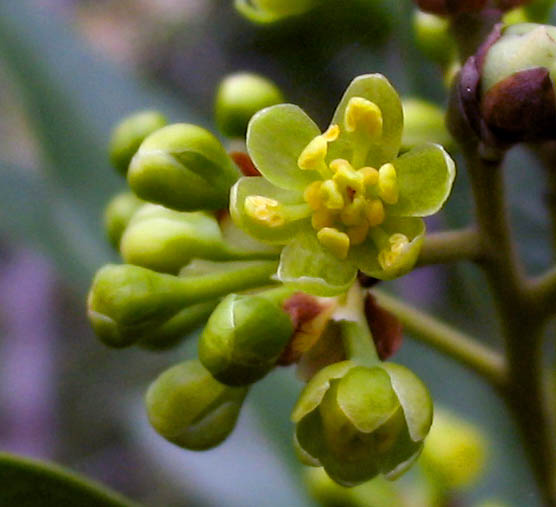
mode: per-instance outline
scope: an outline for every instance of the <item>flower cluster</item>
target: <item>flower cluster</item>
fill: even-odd
[[[293,413],[296,446],[304,463],[323,467],[336,482],[352,486],[382,474],[394,478],[410,466],[420,452],[432,420],[432,403],[425,385],[407,368],[382,360],[400,344],[400,327],[364,293],[355,279],[358,270],[374,278],[390,279],[408,272],[416,262],[426,229],[422,218],[437,211],[448,197],[454,177],[454,163],[441,146],[431,144],[415,147],[399,156],[403,119],[401,99],[382,75],[365,75],[354,80],[345,93],[329,127],[323,134],[301,109],[291,104],[271,105],[255,113],[246,127],[247,116],[281,96],[264,80],[242,75],[220,87],[217,106],[219,121],[233,137],[247,131],[247,155],[233,159],[211,133],[193,124],[166,125],[161,114],[150,112],[129,117],[116,130],[112,145],[112,159],[135,193],[118,196],[107,208],[107,227],[111,241],[127,264],[104,266],[96,275],[88,297],[88,316],[95,331],[104,343],[115,348],[137,344],[150,348],[170,347],[200,325],[205,324],[198,343],[198,359],[185,361],[165,371],[153,382],[146,395],[147,412],[154,428],[168,440],[187,449],[202,450],[220,444],[232,431],[249,388],[277,366],[297,363],[308,382]],[[238,97],[238,82],[259,89],[252,104]],[[242,178],[234,160],[254,163]]]

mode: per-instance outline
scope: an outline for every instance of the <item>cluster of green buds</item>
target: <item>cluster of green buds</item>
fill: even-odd
[[[410,271],[417,260],[426,230],[422,218],[438,211],[450,192],[455,173],[453,161],[439,144],[422,144],[417,122],[402,148],[403,107],[399,97],[386,78],[377,74],[361,76],[350,84],[324,134],[298,106],[279,103],[282,93],[270,82],[257,76],[239,73],[224,81],[216,96],[216,119],[222,131],[231,138],[246,136],[247,153],[231,155],[215,136],[199,126],[182,123],[168,125],[160,113],[146,112],[127,117],[114,131],[110,156],[117,169],[126,176],[131,191],[117,196],[106,208],[107,235],[125,263],[106,265],[96,273],[88,298],[88,317],[97,335],[106,345],[119,348],[136,344],[150,349],[167,348],[205,323],[198,342],[198,358],[175,365],[156,379],[147,392],[147,411],[153,427],[166,439],[187,449],[202,450],[220,444],[232,431],[249,387],[277,367],[297,363],[299,373],[307,382],[291,417],[296,425],[294,441],[303,463],[322,467],[338,484],[355,485],[381,474],[392,479],[404,472],[418,457],[432,421],[432,403],[425,385],[407,368],[384,360],[400,345],[401,327],[361,289],[356,276],[391,279]],[[407,104],[416,117],[429,115],[425,104]]]
[[[531,23],[523,23],[507,26],[497,25],[475,56],[469,58],[462,69],[457,92],[457,103],[468,123],[480,139],[487,144],[504,148],[514,143],[552,140],[556,138],[556,93],[555,89],[556,65],[556,27]]]

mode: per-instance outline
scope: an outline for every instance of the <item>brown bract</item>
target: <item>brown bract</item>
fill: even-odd
[[[384,361],[397,352],[401,346],[403,339],[402,326],[400,322],[395,316],[378,305],[375,298],[370,294],[368,294],[365,301],[365,312],[368,324],[380,359]]]
[[[250,157],[247,153],[241,152],[230,152],[230,156],[235,163],[239,168],[244,176],[261,176],[261,174],[255,166]]]

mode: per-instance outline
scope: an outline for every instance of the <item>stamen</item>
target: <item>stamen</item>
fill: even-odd
[[[304,194],[304,200],[310,205],[312,209],[317,210],[322,206],[322,201],[320,195],[320,188],[322,184],[322,181],[314,181],[305,189]]]
[[[409,244],[408,237],[400,233],[393,234],[388,240],[389,244],[390,245],[380,251],[378,257],[378,261],[381,267],[385,270],[391,269],[394,265],[398,263],[401,257]]]
[[[244,207],[246,214],[262,225],[265,225],[272,228],[284,225],[285,219],[282,213],[282,206],[277,200],[261,196],[254,195],[252,196],[248,196],[245,200]]]
[[[350,240],[348,235],[333,228],[326,227],[318,231],[317,236],[320,243],[329,250],[337,257],[342,260],[346,258],[348,254],[350,244]]]
[[[395,167],[390,163],[382,165],[379,170],[378,187],[379,192],[378,193],[383,201],[388,204],[397,204],[399,197],[399,189]]]
[[[378,183],[379,175],[378,170],[372,167],[367,166],[360,169],[357,171],[363,175],[363,182],[365,187],[373,186]]]
[[[329,142],[333,142],[338,138],[340,131],[339,127],[336,125],[331,125],[326,132],[312,139],[299,156],[298,161],[298,167],[303,170],[315,170],[320,172],[324,170],[326,172],[327,168],[325,164],[325,160],[327,153],[327,146]]]
[[[366,208],[366,204],[365,200],[361,197],[356,197],[353,202],[344,207],[340,215],[340,217],[343,223],[348,226],[357,226],[362,224],[365,220],[364,216]]]
[[[344,206],[344,199],[336,184],[333,180],[327,180],[322,183],[320,190],[320,197],[325,207],[331,210],[341,210]]]
[[[383,120],[381,109],[375,103],[361,97],[352,97],[348,103],[345,111],[344,120],[345,127],[348,132],[352,132],[359,131],[372,140],[380,138],[382,134]]]
[[[365,213],[368,222],[370,227],[375,227],[383,223],[385,218],[385,212],[383,202],[379,199],[374,199],[366,202]]]
[[[314,211],[311,220],[312,227],[316,230],[319,230],[325,227],[333,227],[336,215],[329,210],[325,208],[321,208],[321,209]]]
[[[347,188],[351,188],[356,193],[363,193],[364,188],[363,181],[363,175],[355,171],[350,164],[339,164],[333,178],[337,185],[345,192]]]
[[[368,232],[369,230],[369,226],[367,222],[365,222],[360,225],[347,228],[347,233],[349,237],[351,245],[358,245],[363,243],[367,237]]]

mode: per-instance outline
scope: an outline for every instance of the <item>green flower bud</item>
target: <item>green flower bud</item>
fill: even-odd
[[[235,0],[235,5],[238,11],[252,21],[262,23],[273,22],[286,17],[302,14],[317,6],[322,0]]]
[[[238,170],[222,145],[210,132],[198,126],[187,124],[174,124],[158,130],[144,140],[131,162],[128,173],[128,182],[135,193],[144,200],[161,204],[167,207],[181,211],[214,210],[227,208],[230,188],[240,176]]]
[[[119,249],[120,241],[123,233],[135,212],[145,203],[130,192],[125,192],[117,195],[110,201],[105,210],[104,219],[105,229],[109,240],[111,244],[115,249]]]
[[[418,456],[432,421],[432,402],[425,386],[411,371],[402,366],[391,363],[379,363],[373,367],[363,366],[348,360],[326,367],[314,376],[304,389],[292,414],[292,419],[296,424],[296,437],[301,447],[321,464],[332,479],[345,486],[352,486],[369,480],[381,473],[392,480],[408,469]]]
[[[130,161],[145,138],[149,135],[167,124],[167,120],[161,113],[154,111],[143,111],[129,116],[123,119],[113,130],[109,147],[109,154],[111,163],[121,174],[126,175]]]
[[[122,237],[120,247],[123,258],[126,263],[142,266],[157,271],[175,274],[194,258],[223,261],[259,258],[278,258],[276,251],[242,250],[227,244],[215,217],[207,212],[180,212],[152,204],[145,204],[134,216]]]
[[[408,98],[403,100],[404,120],[404,128],[402,142],[402,151],[407,151],[426,142],[430,142],[440,144],[449,150],[453,148],[454,142],[446,127],[443,109],[435,104],[420,99]]]
[[[248,73],[235,73],[225,78],[220,84],[216,95],[215,106],[216,123],[221,133],[228,137],[245,137],[248,123],[252,116],[261,109],[284,102],[283,94],[277,86],[269,80],[256,74]]]
[[[480,430],[471,424],[445,411],[436,411],[434,421],[430,433],[425,443],[420,463],[426,471],[430,478],[443,490],[450,490],[463,489],[473,485],[484,470],[486,458],[486,441]]]
[[[235,388],[226,386],[215,380],[199,361],[191,360],[179,364],[165,371],[150,386],[146,394],[146,406],[150,423],[159,434],[169,441],[181,447],[192,450],[205,450],[218,445],[228,437],[234,428],[248,388]]]
[[[268,284],[270,276],[276,271],[276,261],[252,261],[243,263],[235,262],[212,273],[195,276],[176,277],[171,275],[158,273],[142,267],[130,265],[106,265],[97,272],[88,296],[88,318],[95,332],[106,345],[114,347],[123,347],[128,346],[146,337],[186,307],[216,298],[233,291],[238,291]]]
[[[274,291],[252,295],[229,294],[217,307],[209,319],[199,342],[199,359],[215,378],[228,385],[246,385],[257,381],[270,371],[288,343],[294,331],[290,317],[270,296]],[[276,290],[283,294],[283,289]]]
[[[433,14],[429,14],[422,11],[415,11],[413,25],[414,26],[415,38],[418,48],[424,53],[426,57],[435,62],[445,65],[449,63],[455,56],[455,45],[450,33],[450,27],[447,19]]]

